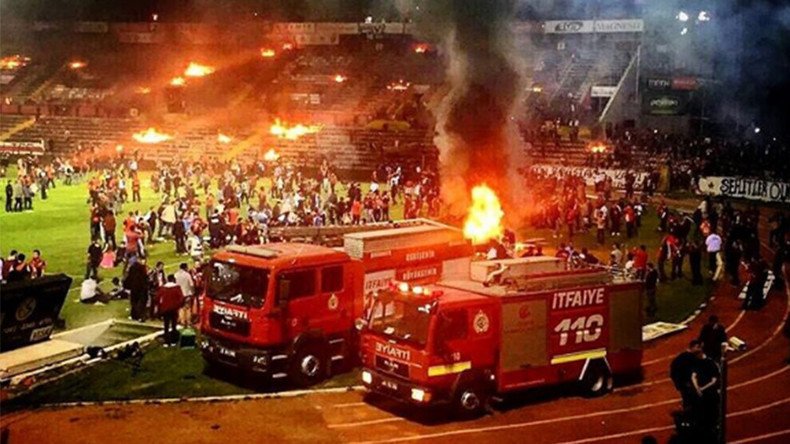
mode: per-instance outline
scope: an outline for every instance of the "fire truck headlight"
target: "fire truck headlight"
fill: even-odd
[[[414,401],[421,402],[428,402],[430,399],[430,393],[427,393],[425,390],[417,388],[412,388],[411,391],[411,397]]]
[[[364,383],[369,385],[372,384],[372,375],[371,373],[367,371],[363,371],[362,374],[362,380]]]

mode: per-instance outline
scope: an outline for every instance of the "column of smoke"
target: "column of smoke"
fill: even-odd
[[[442,183],[442,196],[450,215],[465,215],[469,204],[469,192],[472,187],[484,182],[494,189],[502,201],[507,214],[514,216],[519,209],[519,192],[524,187],[516,169],[523,166],[521,156],[523,150],[514,119],[522,88],[521,75],[516,63],[517,57],[511,47],[510,22],[513,14],[514,0],[433,0],[423,5],[427,10],[418,23],[431,29],[434,35],[439,32],[448,63],[447,75],[450,91],[434,111],[437,122],[435,142],[440,150],[440,175]]]

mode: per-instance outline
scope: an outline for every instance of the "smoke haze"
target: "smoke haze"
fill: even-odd
[[[521,103],[522,79],[517,57],[511,45],[510,24],[513,18],[515,2],[510,0],[469,0],[463,1],[440,0],[429,2],[417,22],[425,36],[440,41],[447,60],[447,78],[450,90],[434,111],[437,121],[435,141],[440,151],[440,169],[443,199],[451,215],[465,214],[469,204],[469,189],[484,182],[496,190],[508,214],[516,208],[517,190],[522,187],[516,168],[523,166],[520,154],[523,150],[514,119],[517,104]]]

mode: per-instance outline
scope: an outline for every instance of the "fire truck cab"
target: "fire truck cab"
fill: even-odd
[[[637,282],[614,282],[608,272],[595,269],[564,270],[565,263],[553,258],[522,258],[503,262],[495,261],[473,262],[469,279],[444,281],[425,287],[397,283],[376,295],[361,336],[362,382],[369,391],[418,405],[449,403],[461,414],[481,413],[493,395],[542,386],[576,382],[590,395],[602,395],[612,388],[612,376],[640,371],[641,365],[641,284]],[[513,280],[505,284],[493,285],[492,280],[506,267]]]
[[[416,283],[434,282],[456,270],[468,267],[472,248],[458,231],[447,227],[426,225],[347,234],[343,249],[300,243],[276,243],[253,246],[231,246],[215,254],[210,262],[201,320],[201,348],[204,358],[209,364],[237,368],[273,379],[290,378],[296,385],[307,386],[318,382],[339,370],[350,368],[358,359],[358,333],[354,327],[356,319],[363,315],[367,295],[396,278]]]

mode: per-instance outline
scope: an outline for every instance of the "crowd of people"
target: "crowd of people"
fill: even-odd
[[[23,253],[16,250],[10,250],[9,255],[5,258],[0,257],[0,281],[5,282],[17,282],[29,279],[36,279],[43,276],[47,267],[47,262],[43,258],[39,249],[33,249],[30,259]]]

